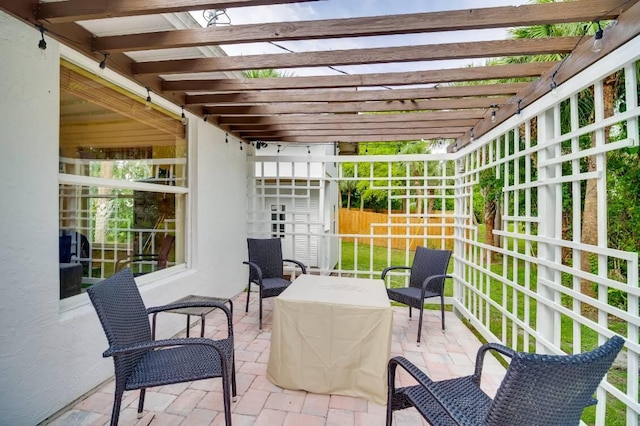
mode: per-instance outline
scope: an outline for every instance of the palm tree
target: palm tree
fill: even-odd
[[[246,70],[241,73],[247,78],[272,78],[289,77],[293,76],[293,73],[285,72],[272,69],[257,69],[253,70]]]

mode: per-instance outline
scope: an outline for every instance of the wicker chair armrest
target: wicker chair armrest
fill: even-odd
[[[247,261],[243,261],[243,264],[245,264],[254,269],[257,274],[259,281],[260,281],[259,284],[262,285],[262,271],[260,267],[260,266],[253,262]]]
[[[305,265],[301,262],[293,259],[283,259],[283,262],[288,262],[293,263],[300,267],[302,271],[303,274],[307,274],[307,270]]]
[[[407,359],[401,356],[398,356],[391,358],[388,364],[388,369],[391,370],[399,366],[408,372],[435,400],[440,406],[451,418],[456,424],[463,425],[471,424],[465,419],[458,416],[454,406],[453,410],[449,408],[450,400],[447,396],[443,395],[436,383],[431,380],[425,373]]]
[[[209,307],[221,309],[226,314],[229,337],[233,335],[232,316],[230,309],[224,303],[213,301],[197,301],[191,302],[172,303],[170,304],[147,308],[147,314],[149,315],[175,309],[197,307]]]
[[[389,271],[393,270],[398,269],[410,270],[412,268],[409,266],[391,266],[384,269],[381,274],[381,279],[385,280],[385,277]]]
[[[214,340],[206,338],[180,338],[178,339],[169,339],[150,341],[124,346],[112,346],[105,351],[102,356],[106,358],[109,357],[134,352],[167,347],[194,345],[202,345],[209,346],[215,349],[226,364],[226,357],[224,349]]]
[[[491,350],[495,351],[510,358],[513,358],[517,352],[512,349],[500,344],[496,343],[488,343],[481,346],[477,353],[476,358],[474,377],[474,381],[480,386],[481,375],[485,356],[488,351]]]
[[[452,278],[452,276],[445,274],[437,274],[439,275],[434,275],[427,277],[424,281],[422,285],[422,290],[423,294],[428,285],[431,281],[439,278],[445,278],[445,279],[450,278]],[[444,287],[444,279],[442,281],[442,284],[440,289],[439,289],[441,294],[442,294]]]

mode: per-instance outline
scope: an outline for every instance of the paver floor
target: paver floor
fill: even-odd
[[[270,383],[266,376],[270,344],[271,318],[274,298],[264,300],[263,331],[258,328],[257,302],[254,297],[246,315],[244,311],[245,293],[237,296],[234,301],[234,331],[238,398],[232,405],[232,421],[235,426],[305,425],[368,426],[384,425],[386,407],[364,399],[337,395],[323,395],[283,389]],[[394,307],[391,356],[402,355],[423,369],[434,381],[472,374],[477,350],[482,344],[465,325],[452,312],[446,312],[446,332],[441,332],[439,311],[425,311],[421,346],[416,346],[417,318],[409,320],[407,307]],[[220,378],[147,389],[143,418],[137,419],[138,390],[124,393],[119,425],[152,426],[190,426],[225,425]],[[101,426],[109,423],[113,399],[114,382],[111,380],[59,415],[48,424],[56,426]],[[484,391],[493,396],[504,374],[504,368],[491,356],[486,357],[482,383]],[[214,338],[220,333],[226,333],[223,314],[213,312],[206,319],[205,336]],[[427,425],[413,408],[394,413],[394,425]],[[398,379],[401,385],[411,384],[413,379],[399,370]],[[190,335],[199,336],[201,326],[195,322]]]

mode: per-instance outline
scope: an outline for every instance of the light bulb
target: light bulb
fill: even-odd
[[[594,38],[594,42],[592,47],[592,51],[595,53],[599,53],[602,49],[603,30],[602,29],[599,20],[597,23],[598,29],[595,34]]]
[[[184,110],[184,106],[182,106],[181,118],[181,122],[183,126],[186,126],[187,124],[187,119]]]
[[[491,116],[491,122],[494,123],[496,122],[496,112],[497,111],[493,110]]]
[[[602,46],[603,42],[602,37],[598,38],[596,33],[596,37],[594,40],[593,47],[592,45],[592,50],[594,53],[598,53],[602,50]]]
[[[556,82],[552,80],[552,81],[550,84],[551,94],[553,98],[557,98],[558,96],[557,88],[557,84]]]
[[[151,97],[149,96],[147,96],[145,103],[145,109],[147,110],[151,110],[152,108],[152,104]]]

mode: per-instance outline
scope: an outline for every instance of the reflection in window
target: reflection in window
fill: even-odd
[[[135,96],[111,89],[94,76],[86,75],[61,67],[59,190],[60,282],[62,299],[78,294],[85,288],[107,277],[125,267],[130,267],[137,276],[185,262],[185,220],[187,189],[187,145],[179,118],[159,109],[147,110],[144,106],[144,99],[138,100]]]

